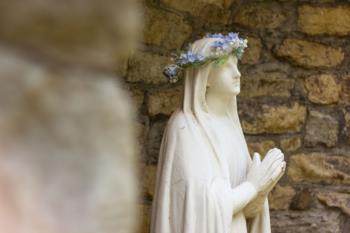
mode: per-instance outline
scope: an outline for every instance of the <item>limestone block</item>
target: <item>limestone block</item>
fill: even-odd
[[[134,54],[129,60],[129,70],[127,75],[126,80],[130,82],[143,82],[149,84],[160,84],[168,82],[167,78],[163,74],[164,67],[169,64],[170,59],[165,56],[144,52],[139,51]]]
[[[328,155],[320,153],[311,153],[309,154],[296,154],[290,157],[288,169],[288,176],[295,182],[311,182],[333,184],[350,184],[350,156],[334,155]]]
[[[277,50],[277,56],[284,58],[288,60],[294,64],[307,68],[313,68],[322,67],[327,68],[334,67],[341,64],[344,58],[344,53],[341,48],[333,47],[326,45],[314,42],[307,41],[298,39],[293,39],[289,38],[284,40],[281,46]]]
[[[163,47],[167,49],[180,49],[186,39],[191,35],[192,29],[190,25],[186,22],[185,22],[183,18],[177,14],[172,13],[164,11],[159,9],[149,8],[145,8],[145,15],[144,38],[144,42],[148,44],[154,44]]]
[[[328,74],[321,74],[323,75],[318,75],[307,77],[305,80],[305,86],[307,90],[308,94],[308,97],[310,101],[315,103],[326,104],[337,103],[339,99],[341,87],[337,84],[336,80],[336,76]]]
[[[291,92],[294,87],[295,80],[291,79],[288,79],[286,74],[281,72],[277,72],[259,72],[253,73],[243,74],[241,78],[241,92],[239,96],[247,97],[270,96],[276,96],[287,97],[291,95]]]
[[[306,146],[314,146],[318,144],[323,144],[327,146],[327,147],[331,147],[336,145],[338,140],[338,134],[339,128],[338,121],[331,116],[317,111],[310,111],[308,119],[306,123],[306,132],[304,142]]]
[[[345,36],[350,34],[350,7],[348,6],[322,7],[318,6],[303,5],[298,8],[298,29],[301,31],[311,35],[318,35],[325,34],[337,36]]]
[[[240,112],[240,116],[242,127],[245,133],[250,134],[255,134],[270,133],[277,134],[291,132],[300,132],[304,123],[306,114],[306,107],[296,102],[294,102],[289,105],[285,105],[281,104],[277,105],[271,105],[263,104],[261,105],[257,103],[249,104],[244,104]]]
[[[265,3],[261,2],[259,3],[253,2],[255,3],[248,3],[239,8],[234,17],[234,23],[236,23],[253,28],[262,29],[274,29],[280,26],[285,22],[286,18],[285,14],[282,11],[280,7],[276,4]]]

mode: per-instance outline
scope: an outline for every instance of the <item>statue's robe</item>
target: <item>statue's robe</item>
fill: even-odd
[[[239,148],[232,148],[244,159],[231,160],[230,164],[220,152],[217,137],[208,123],[210,118],[205,101],[205,94],[207,78],[210,66],[197,69],[190,68],[186,72],[183,106],[173,114],[168,123],[163,136],[159,156],[156,187],[153,203],[151,226],[151,233],[270,233],[270,221],[268,205],[266,198],[257,197],[250,208],[253,213],[248,217],[241,207],[247,205],[249,201],[247,197],[257,190],[252,190],[252,185],[247,184],[244,180],[251,161],[238,118],[236,96],[232,98],[231,108],[229,113],[237,130]],[[231,172],[232,170],[240,168],[238,173]],[[240,175],[240,179],[236,179],[236,175]]]

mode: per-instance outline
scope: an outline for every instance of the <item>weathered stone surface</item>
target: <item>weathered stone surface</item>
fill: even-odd
[[[312,195],[308,189],[303,189],[303,190],[297,193],[291,204],[290,208],[294,210],[306,210],[310,209],[312,202]]]
[[[145,18],[144,41],[145,43],[158,45],[164,47],[168,49],[180,49],[186,39],[191,35],[192,29],[190,25],[184,21],[182,17],[176,14],[168,12],[163,11],[159,9],[149,8],[145,8]]]
[[[276,96],[287,97],[291,95],[291,92],[294,87],[294,79],[288,79],[286,74],[281,72],[259,72],[243,75],[241,79],[241,91],[240,96],[245,97],[271,96]]]
[[[342,221],[341,214],[337,211],[326,211],[322,209],[316,209],[318,210],[302,211],[273,211],[270,213],[271,217],[272,233],[299,233],[303,232],[332,233],[344,233],[341,229],[341,225]]]
[[[277,49],[277,56],[288,59],[288,60],[297,65],[307,68],[312,68],[321,67],[328,68],[340,65],[344,58],[344,53],[341,48],[337,48],[314,42],[311,42],[298,39],[290,39],[290,38],[283,41],[282,45]]]
[[[263,29],[267,28],[268,29],[273,29],[278,27],[282,25],[286,19],[286,17],[277,4],[259,3],[253,2],[255,3],[248,3],[239,8],[234,17],[234,22],[242,25],[254,28]]]
[[[281,147],[284,152],[289,152],[297,150],[301,147],[302,144],[301,139],[300,137],[292,137],[288,138],[282,139],[280,143]]]
[[[293,198],[295,194],[295,190],[290,186],[284,186],[276,185],[269,195],[269,199],[268,197],[269,202],[269,206],[271,210],[284,210],[288,209]]]
[[[163,68],[168,64],[170,60],[165,56],[150,53],[142,52],[137,52],[130,58],[129,63],[129,69],[128,74],[125,79],[130,82],[143,82],[149,84],[158,84],[165,83],[168,81],[163,74]]]
[[[277,134],[289,132],[298,132],[300,131],[305,120],[306,108],[298,103],[294,102],[289,105],[273,105],[260,104],[255,102],[253,103],[244,104],[240,110],[239,109],[242,127],[245,133],[249,134],[253,134],[270,133]]]
[[[146,148],[147,158],[146,163],[149,164],[157,164],[160,147],[161,142],[164,131],[166,124],[166,122],[162,121],[157,121],[152,124],[148,133],[146,143]]]
[[[306,125],[306,132],[304,142],[306,146],[314,146],[318,144],[323,144],[329,147],[336,146],[338,139],[339,128],[338,121],[329,115],[316,111],[310,111],[308,119]]]
[[[298,182],[306,181],[307,182],[337,183],[350,184],[350,156],[333,155],[329,155],[318,153],[311,153],[309,154],[297,154],[290,157],[288,169],[288,175],[293,181]]]
[[[235,0],[191,0],[192,1],[184,0],[160,0],[165,6],[170,7],[177,10],[190,13],[191,15],[199,17],[207,21],[215,23],[221,23],[225,24],[229,23],[231,12],[230,6]]]
[[[276,147],[276,143],[274,141],[270,140],[264,140],[266,141],[252,142],[248,142],[248,147],[251,157],[253,157],[254,152],[258,152],[261,156],[261,160],[266,155],[267,151],[275,147]]]
[[[0,37],[2,41],[11,41],[12,45],[28,48],[35,53],[47,56],[62,61],[74,64],[83,64],[89,66],[114,70],[119,58],[133,48],[138,34],[139,25],[138,12],[135,8],[135,0],[120,0],[116,1],[106,0],[97,1],[93,0],[78,0],[67,2],[63,1],[49,0],[45,1],[41,0],[32,1],[24,6],[21,0],[14,0],[0,2]]]
[[[241,62],[243,64],[255,64],[259,62],[261,53],[262,45],[260,39],[253,37],[248,36],[250,37],[247,38],[248,42],[248,48],[245,49]]]
[[[148,200],[152,200],[154,195],[155,188],[156,178],[157,167],[155,165],[151,165],[143,164],[140,170],[141,181],[143,197],[147,199]]]
[[[328,74],[324,74],[320,75],[316,75],[308,77],[305,80],[305,86],[308,92],[308,97],[311,102],[323,104],[328,104],[337,103],[339,99],[340,93],[340,87],[337,83],[336,80],[336,76]]]
[[[347,138],[346,139],[346,143],[349,144],[350,144],[350,111],[343,110],[344,114],[345,124],[345,134]]]
[[[149,93],[148,98],[148,111],[151,116],[153,116],[159,114],[169,115],[175,110],[180,107],[181,93],[181,89],[179,88],[173,88],[175,89],[160,90],[156,92]]]
[[[322,7],[315,7],[307,5],[302,5],[298,10],[299,15],[298,20],[298,27],[300,31],[313,35],[326,34],[330,35],[343,36],[350,34],[350,6]]]
[[[339,102],[346,105],[350,105],[350,75],[346,76],[343,76],[342,79],[341,86],[341,90],[340,95]]]
[[[335,207],[340,209],[346,214],[350,216],[350,194],[348,193],[329,192],[325,193],[321,193],[317,194],[318,199],[323,203],[330,207]]]

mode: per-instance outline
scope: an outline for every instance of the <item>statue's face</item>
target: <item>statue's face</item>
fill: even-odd
[[[209,86],[211,92],[214,92],[227,95],[227,94],[232,95],[238,95],[240,92],[240,79],[241,75],[238,69],[237,64],[237,58],[234,56],[230,56],[230,57],[226,62],[225,64],[219,65],[213,65],[208,78],[208,88]]]

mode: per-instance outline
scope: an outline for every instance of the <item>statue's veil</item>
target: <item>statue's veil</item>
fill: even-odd
[[[221,160],[218,155],[219,152],[211,135],[213,135],[210,131],[211,129],[205,123],[205,121],[210,119],[210,115],[208,112],[208,108],[205,97],[208,78],[210,70],[214,64],[210,63],[203,66],[192,68],[187,68],[185,72],[183,101],[182,102],[182,110],[187,117],[191,115],[196,119],[194,119],[199,125],[202,129],[208,138],[211,145],[213,149],[219,160]],[[237,105],[237,99],[235,95],[232,95],[231,101],[227,110],[229,115],[232,119],[232,123],[233,123],[236,130],[240,135],[240,140],[242,148],[244,148],[245,152],[250,159],[249,154],[239,119]],[[215,38],[204,38],[194,42],[190,47],[190,50],[194,53],[199,53],[203,55],[209,55],[213,42],[221,39]],[[220,161],[224,163],[226,161]]]

